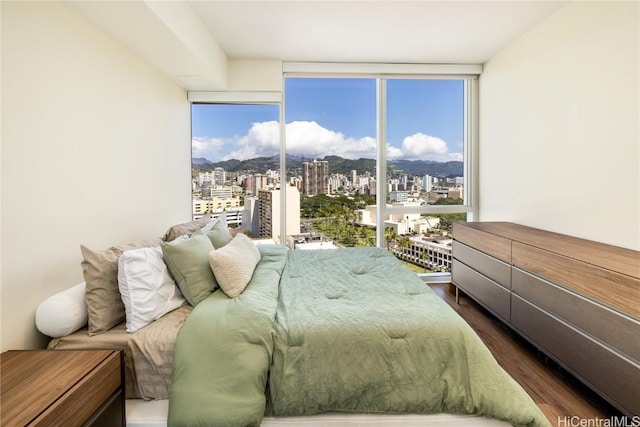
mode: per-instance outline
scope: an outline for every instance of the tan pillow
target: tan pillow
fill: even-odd
[[[181,236],[186,235],[191,235],[194,231],[199,230],[206,226],[212,219],[210,215],[204,215],[204,216],[196,220],[184,223],[174,225],[170,227],[162,238],[163,241],[167,242],[172,241]]]
[[[94,251],[82,245],[80,247],[83,258],[81,264],[86,285],[85,294],[88,316],[88,335],[95,335],[105,332],[125,320],[125,310],[118,287],[118,259],[124,251],[137,248],[157,246],[161,243],[159,239],[115,246],[103,251]]]
[[[261,258],[259,250],[250,238],[240,232],[227,244],[221,248],[209,252],[209,262],[217,282],[220,287],[227,296],[233,298],[241,294],[251,279],[254,271]]]

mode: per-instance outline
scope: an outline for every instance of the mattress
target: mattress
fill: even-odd
[[[264,417],[260,427],[397,427],[470,427],[506,427],[511,425],[506,422],[484,417],[470,415],[448,414],[402,414],[398,415],[384,414],[351,414],[335,412],[314,415],[287,417]],[[126,401],[127,427],[167,427],[168,400],[148,401],[137,399],[130,399]]]

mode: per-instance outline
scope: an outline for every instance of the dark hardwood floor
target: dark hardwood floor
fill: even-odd
[[[459,304],[455,303],[455,287],[450,284],[431,284],[430,287],[470,324],[491,351],[498,362],[531,396],[554,426],[572,425],[571,418],[575,420],[594,420],[621,416],[620,412],[547,357],[541,352],[470,298],[460,292]]]

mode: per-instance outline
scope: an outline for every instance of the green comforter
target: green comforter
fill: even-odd
[[[508,421],[515,425],[550,425],[545,417],[521,387],[501,369],[488,350],[468,325],[426,285],[386,250],[372,248],[309,251],[289,251],[279,284],[265,283],[256,276],[265,258],[264,253],[253,280],[236,302],[216,293],[197,306],[181,330],[176,347],[168,426],[259,425],[264,413],[277,416],[311,414],[327,411],[425,413],[445,412],[483,415]]]
[[[259,426],[264,414],[266,401],[265,389],[273,348],[274,325],[280,276],[285,263],[287,252],[285,246],[271,245],[260,245],[261,259],[255,270],[252,278],[242,294],[232,300],[219,289],[196,306],[181,328],[176,343],[169,406],[168,427],[222,426]]]
[[[317,251],[291,251],[281,279],[276,324],[276,341],[269,381],[270,413],[274,415],[310,414],[333,410],[356,412],[455,413],[483,415],[508,421],[515,425],[547,425],[548,421],[521,387],[501,368],[473,330],[444,301],[386,250],[373,248]]]

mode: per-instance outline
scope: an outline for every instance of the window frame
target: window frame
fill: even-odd
[[[282,90],[278,92],[235,91],[207,92],[188,92],[189,103],[264,104],[270,104],[279,106],[280,144],[280,177],[286,177],[286,154],[285,79],[298,77],[307,78],[376,78],[377,106],[376,140],[377,146],[376,167],[376,192],[377,196],[376,211],[378,218],[384,218],[387,213],[432,213],[436,214],[459,213],[466,213],[468,221],[478,220],[478,106],[479,90],[478,79],[483,66],[474,64],[372,64],[283,62],[282,75]],[[387,188],[386,183],[387,171],[386,140],[386,82],[392,79],[456,79],[464,81],[463,154],[464,175],[463,179],[465,191],[462,205],[407,207],[387,207]],[[280,238],[282,242],[286,242],[286,192],[281,182],[280,189],[281,233]],[[446,282],[450,280],[450,273],[419,273],[418,276],[429,282]],[[385,247],[384,227],[376,227],[376,247]]]
[[[187,92],[187,98],[190,103],[190,113],[194,104],[218,104],[241,105],[273,105],[278,107],[278,116],[280,133],[279,138],[280,174],[281,178],[285,169],[283,153],[284,138],[282,121],[284,116],[283,92],[278,92],[270,91],[266,92],[246,91],[197,91],[197,92]],[[283,213],[280,217],[281,235],[281,241],[284,242],[283,237],[286,225],[286,193],[281,184],[280,193],[280,208]],[[190,131],[190,142],[192,151],[193,131],[193,124]]]
[[[376,191],[377,197],[376,214],[378,218],[383,218],[390,213],[412,213],[429,214],[466,213],[469,222],[478,218],[478,181],[477,177],[478,115],[478,77],[481,71],[481,66],[470,65],[408,64],[339,64],[317,63],[285,63],[283,67],[283,103],[286,98],[284,81],[288,78],[368,78],[376,79],[377,100],[377,122]],[[386,179],[387,175],[386,146],[382,141],[386,141],[386,107],[386,81],[394,79],[432,79],[437,80],[450,79],[463,80],[464,84],[463,150],[464,182],[465,193],[462,205],[403,207],[386,206],[387,194]],[[384,227],[376,227],[376,247],[384,247]],[[282,134],[286,142],[285,130],[281,129]],[[435,275],[440,273],[425,273]],[[284,116],[282,126],[286,118]]]

